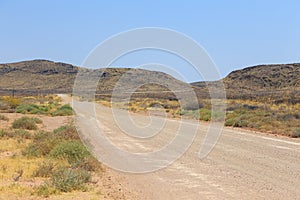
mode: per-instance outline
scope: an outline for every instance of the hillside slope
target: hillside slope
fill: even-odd
[[[36,60],[32,61],[27,61],[15,63],[5,64],[0,64],[0,89],[1,93],[11,92],[14,88],[16,94],[45,93],[61,93],[68,92],[72,91],[72,85],[78,71],[78,67],[63,63],[56,63],[51,61],[43,60]]]
[[[300,64],[280,64],[276,65],[260,65],[246,68],[239,70],[234,71],[224,78],[222,80],[225,86],[228,98],[250,98],[258,96],[271,96],[275,98],[284,95],[296,95],[298,90],[300,92]],[[202,88],[206,87],[206,84],[203,82],[196,82],[191,85]],[[211,82],[207,84],[213,85],[217,82]]]
[[[84,71],[88,76],[96,78],[99,80],[96,93],[100,96],[110,96],[116,86],[121,84],[122,93],[128,91],[135,85],[142,85],[147,81],[152,83],[138,88],[134,96],[138,97],[157,98],[175,98],[174,94],[166,87],[171,87],[177,91],[185,90],[189,85],[176,79],[169,75],[161,72],[138,69],[126,68],[110,68],[93,70],[79,67],[64,63],[45,60],[35,60],[4,64],[0,64],[0,94],[12,94],[13,89],[16,95],[29,94],[72,93],[75,79],[79,71]],[[283,98],[294,98],[299,96],[300,86],[300,64],[280,64],[276,65],[260,65],[237,70],[232,72],[222,80],[225,86],[228,98],[242,98],[246,99],[260,96],[264,97],[266,96],[278,99]],[[199,97],[204,98],[209,98],[206,84],[216,86],[218,81],[213,82],[196,82],[191,84]],[[117,83],[123,75],[127,75],[126,83]],[[83,83],[83,90],[89,90],[88,84]],[[159,84],[164,82],[165,87]]]
[[[136,89],[136,91],[140,94],[136,96],[145,97],[174,98],[174,96],[167,88],[171,86],[177,90],[182,90],[183,88],[190,87],[190,85],[180,81],[167,74],[161,72],[138,69],[124,68],[111,68],[92,70],[93,69],[82,68],[68,64],[58,62],[54,62],[46,60],[33,60],[7,64],[0,64],[0,93],[5,94],[11,94],[14,89],[16,95],[29,94],[39,94],[62,93],[72,93],[75,79],[79,71],[82,72],[92,78],[96,78],[98,82],[97,91],[97,95],[110,95],[114,89],[116,85],[121,85],[121,90],[125,92],[136,85],[143,85],[146,81],[152,82]],[[127,78],[125,83],[117,83],[125,73]],[[82,83],[82,90],[88,90],[90,85],[86,83]],[[164,83],[166,87],[159,85],[159,83]]]

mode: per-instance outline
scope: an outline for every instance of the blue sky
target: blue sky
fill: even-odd
[[[148,27],[159,27],[171,29],[181,32],[192,38],[205,48],[218,67],[223,77],[233,70],[257,64],[276,63],[289,63],[300,62],[300,1],[294,0],[281,1],[277,0],[221,1],[154,1],[74,1],[46,0],[42,1],[34,0],[19,1],[13,0],[0,0],[0,27],[1,32],[0,43],[0,63],[12,62],[24,60],[39,59],[46,59],[80,65],[92,49],[107,38],[120,32],[135,28]],[[186,70],[183,63],[175,59],[169,63],[176,65],[176,70],[184,72],[187,81],[196,81],[192,71]],[[136,59],[122,59],[115,65],[134,66],[145,61],[137,54]],[[154,54],[149,56],[147,62],[154,57]]]

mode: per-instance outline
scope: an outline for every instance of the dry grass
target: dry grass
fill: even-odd
[[[89,159],[84,160],[81,164],[76,166],[76,170],[74,171],[76,179],[73,182],[73,176],[69,176],[68,170],[73,173],[73,169],[67,159],[61,158],[56,159],[56,158],[49,160],[49,156],[37,156],[39,157],[31,156],[32,157],[23,156],[21,152],[29,146],[33,141],[33,139],[24,139],[20,141],[18,138],[13,137],[11,138],[0,138],[0,180],[1,178],[0,187],[0,198],[11,199],[39,199],[50,195],[50,199],[60,199],[65,197],[70,200],[72,195],[66,195],[61,191],[67,191],[73,193],[77,193],[77,191],[72,192],[74,188],[76,190],[80,187],[90,192],[84,196],[97,197],[96,192],[92,192],[94,186],[87,184],[88,179],[80,180],[85,175],[89,175],[91,170],[101,174],[103,172],[99,163]],[[61,168],[59,172],[65,174],[66,179],[54,179],[57,186],[49,186],[46,184],[50,182],[54,173]],[[67,131],[71,132],[70,125],[56,130],[56,135]],[[65,141],[64,136],[60,137],[63,143]],[[79,152],[81,156],[87,156],[90,154],[82,154]],[[68,184],[70,183],[74,184],[74,186]],[[75,152],[74,157],[78,154]],[[51,163],[51,165],[47,165],[47,163]],[[62,169],[66,169],[65,173]],[[51,190],[52,187],[56,190]],[[76,173],[81,173],[77,175]]]
[[[231,100],[230,99],[226,101],[227,107],[225,126],[239,127],[254,130],[275,134],[288,136],[293,138],[300,137],[300,103],[293,104],[287,103],[275,103],[270,100],[269,103],[258,101],[237,99]],[[211,105],[209,99],[202,99],[199,103],[200,109],[182,109],[178,101],[173,101],[166,99],[158,99],[148,98],[144,99],[138,98],[132,98],[129,103],[119,102],[113,104],[115,107],[128,110],[135,112],[144,114],[153,110],[166,112],[168,117],[175,118],[184,117],[207,121],[211,121]],[[111,106],[110,99],[107,98],[96,101],[105,106]],[[219,117],[217,112],[214,119]]]
[[[67,150],[68,159],[62,157],[56,158],[52,158],[47,154],[39,156],[27,156],[23,153],[30,145],[34,144],[40,147],[45,144],[49,145],[51,137],[57,141],[51,146],[49,146],[49,151],[59,149],[59,144],[64,144],[68,141],[76,141],[79,145],[80,139],[73,125],[66,122],[60,127],[56,127],[49,118],[59,121],[56,126],[62,123],[66,117],[55,117],[40,115],[38,116],[47,124],[35,126],[37,130],[12,129],[12,123],[22,121],[21,125],[28,124],[25,118],[35,122],[41,122],[41,120],[35,121],[37,115],[27,115],[16,113],[4,113],[0,115],[6,120],[0,123],[0,131],[1,135],[0,140],[0,199],[43,199],[49,196],[49,199],[73,199],[81,195],[83,199],[88,196],[89,200],[98,196],[93,190],[95,186],[88,183],[88,179],[81,180],[85,174],[87,178],[92,172],[96,176],[100,176],[103,172],[102,167],[99,162],[91,158],[85,149],[84,154],[80,154],[84,146],[76,152],[74,152],[67,148],[59,150],[64,156],[64,151]],[[59,103],[61,100],[55,96],[50,96],[46,97],[24,97],[20,98],[21,104],[29,104],[42,105],[57,104],[60,111],[64,111],[66,106],[61,108]],[[59,172],[66,175],[64,179],[52,179],[53,175],[58,173],[57,169],[66,169]],[[70,158],[76,157],[81,156],[79,161],[74,164],[69,162]],[[78,189],[79,185],[85,188],[88,194],[78,191],[72,191]],[[40,129],[47,128],[49,131],[49,124],[46,123],[51,123],[51,129],[49,132],[41,131],[46,134],[42,134]],[[63,193],[63,188],[67,188],[70,194]],[[69,176],[69,171],[76,175],[73,181],[74,176]],[[44,139],[46,143],[39,143]],[[74,185],[67,185],[72,182]],[[66,109],[70,110],[68,106]]]

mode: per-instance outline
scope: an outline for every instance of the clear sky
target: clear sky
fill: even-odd
[[[129,29],[145,27],[159,27],[173,29],[188,35],[204,47],[219,68],[223,77],[233,70],[257,64],[276,63],[289,63],[300,62],[300,0],[240,0],[232,1],[228,0],[194,1],[158,1],[154,0],[148,1],[107,1],[45,0],[41,1],[37,0],[0,0],[0,63],[12,62],[24,60],[39,59],[46,59],[80,65],[93,48],[108,37]],[[132,59],[125,59],[123,63],[118,61],[118,65],[136,65]],[[192,72],[187,72],[187,81],[195,81]],[[182,69],[178,61],[178,70]]]

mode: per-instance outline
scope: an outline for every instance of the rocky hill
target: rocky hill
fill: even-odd
[[[171,87],[177,91],[184,91],[189,85],[176,79],[169,75],[161,72],[138,69],[124,68],[110,68],[93,70],[64,63],[45,60],[35,60],[4,64],[0,64],[0,94],[12,94],[13,92],[17,95],[40,94],[63,93],[72,93],[75,79],[79,71],[89,75],[88,77],[99,80],[96,92],[98,96],[110,96],[113,91],[118,84],[122,86],[119,92],[124,93],[131,90],[136,85],[142,85],[145,81],[150,83],[136,89],[133,96],[137,97],[158,98],[175,98],[174,94],[169,91],[167,87]],[[242,98],[271,97],[275,99],[288,98],[292,99],[299,96],[300,86],[300,64],[279,64],[277,65],[261,65],[250,67],[234,71],[221,80],[225,86],[228,98]],[[218,85],[219,81],[213,82],[197,82],[191,84],[194,90],[200,98],[208,98],[207,84],[214,86]],[[89,90],[89,84],[82,83],[82,90]],[[127,79],[120,83],[120,78],[125,76]],[[161,86],[160,83],[164,83],[166,87]]]
[[[121,85],[122,92],[125,92],[133,87],[137,85],[143,85],[145,81],[150,83],[136,89],[135,96],[140,97],[175,98],[174,97],[173,93],[168,91],[167,87],[171,86],[178,91],[183,90],[191,85],[180,81],[167,74],[161,72],[138,69],[122,68],[91,69],[83,68],[63,63],[44,60],[35,60],[31,61],[25,61],[16,63],[0,64],[0,94],[12,94],[13,92],[17,95],[39,94],[62,93],[72,93],[75,79],[79,71],[88,76],[91,80],[95,79],[99,80],[97,88],[97,95],[109,96],[117,85]],[[89,84],[83,82],[80,89],[85,90],[89,90]],[[123,75],[127,78],[122,83],[118,82]],[[160,86],[159,83],[164,83],[166,87]]]
[[[13,90],[18,94],[27,94],[50,93],[61,93],[68,92],[72,91],[72,85],[78,71],[78,67],[63,63],[56,63],[51,61],[43,60],[36,60],[32,61],[27,61],[15,63],[5,64],[0,64],[0,93],[9,93]]]
[[[249,67],[239,70],[234,71],[224,78],[222,80],[225,86],[228,99],[229,98],[254,98],[258,96],[266,96],[270,97],[277,98],[284,96],[294,96],[299,94],[300,88],[300,64],[280,64],[276,65],[261,65]],[[206,84],[203,82],[196,82],[191,85],[201,88],[205,88]],[[209,82],[208,84],[212,85],[216,84],[216,82]]]

